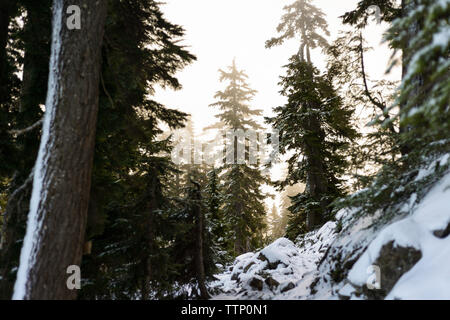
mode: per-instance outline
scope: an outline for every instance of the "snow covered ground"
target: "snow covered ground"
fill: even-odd
[[[317,265],[323,257],[330,244],[334,239],[336,235],[335,231],[336,222],[328,222],[317,232],[311,233],[301,239],[301,245],[296,245],[291,241],[285,238],[280,238],[262,250],[255,253],[247,253],[237,257],[233,265],[227,272],[217,275],[218,280],[212,283],[211,287],[219,289],[223,292],[213,299],[306,299],[310,294],[309,287],[318,274]]]
[[[352,220],[353,211],[349,210],[341,210],[337,216],[340,226],[335,222],[329,222],[320,229],[298,239],[295,244],[287,239],[281,238],[260,251],[239,256],[227,271],[216,276],[217,280],[209,284],[217,293],[213,299],[391,299],[450,299],[450,172],[431,188],[424,198],[417,202],[413,195],[409,202],[405,206],[407,210],[385,226],[380,227],[375,224],[381,213]],[[444,158],[440,163],[446,163],[449,158]],[[422,171],[419,175],[429,174]]]

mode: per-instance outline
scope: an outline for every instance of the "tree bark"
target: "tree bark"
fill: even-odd
[[[19,269],[14,291],[13,299],[74,299],[77,295],[76,290],[70,290],[67,286],[68,277],[67,268],[72,265],[80,265],[82,254],[86,224],[94,149],[98,102],[100,59],[100,51],[106,14],[106,0],[53,0],[53,27],[49,82],[43,131],[40,148],[35,168],[32,196],[26,234],[22,250]],[[81,10],[81,30],[69,30],[66,25],[66,11],[69,5],[77,5]]]

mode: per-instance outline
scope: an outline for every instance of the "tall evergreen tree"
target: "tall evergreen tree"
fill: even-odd
[[[293,56],[286,67],[287,75],[281,78],[281,95],[288,97],[288,104],[273,109],[277,116],[265,119],[280,133],[280,153],[294,152],[289,161],[289,172],[286,178],[277,184],[282,188],[302,181],[306,186],[305,192],[294,197],[290,210],[292,214],[289,228],[291,237],[319,226],[327,219],[330,213],[329,206],[333,200],[343,195],[344,187],[340,178],[348,165],[345,153],[349,146],[349,142],[358,135],[351,125],[352,110],[342,104],[342,100],[333,86],[333,79],[336,75],[331,71],[322,75],[312,64],[308,54],[305,60],[303,52],[298,56]],[[327,34],[327,25],[319,9],[312,5],[307,1],[297,1],[290,6],[284,7],[287,12],[282,18],[282,22],[278,28],[279,32],[286,30],[280,37],[268,41],[267,46],[281,45],[284,39],[300,35],[302,43],[300,48],[319,46],[324,49],[328,46],[326,40],[318,35],[315,27],[319,26]]]
[[[221,202],[217,175],[214,168],[210,173],[205,165],[195,163],[196,153],[201,151],[193,149],[196,138],[193,121],[189,120],[183,131],[185,140],[177,142],[183,144],[187,142],[190,147],[184,150],[188,152],[189,159],[183,158],[188,162],[178,164],[179,171],[177,178],[178,183],[174,197],[177,207],[174,211],[174,215],[177,225],[177,233],[171,250],[178,275],[173,279],[176,283],[175,289],[176,293],[175,298],[183,297],[190,299],[194,298],[205,299],[211,298],[207,285],[207,281],[211,280],[213,273],[217,271],[216,263],[224,263],[224,258],[218,243],[223,222],[220,207]]]
[[[176,279],[180,285],[192,285],[198,292],[193,291],[188,298],[198,297],[202,299],[209,299],[210,295],[206,286],[206,282],[215,270],[213,255],[214,251],[211,245],[211,235],[207,227],[206,212],[205,202],[201,190],[204,182],[199,180],[203,175],[198,169],[194,168],[188,172],[186,185],[183,198],[178,200],[180,208],[177,214],[177,218],[181,232],[176,236],[173,250],[173,254],[175,258],[175,262],[180,265],[179,275]]]
[[[229,145],[225,149],[225,156],[223,160],[222,172],[224,201],[223,212],[230,227],[233,241],[233,254],[238,255],[250,251],[261,245],[261,239],[260,234],[264,228],[264,218],[265,212],[263,203],[264,195],[261,190],[261,186],[267,180],[262,174],[257,163],[251,163],[248,145],[236,135],[232,135],[231,141],[225,141]],[[247,76],[243,71],[237,69],[235,60],[227,71],[220,70],[220,80],[229,82],[225,90],[217,92],[215,96],[218,100],[210,106],[219,108],[222,112],[215,116],[220,120],[215,126],[220,126],[234,133],[260,130],[261,126],[252,118],[261,115],[261,110],[252,109],[249,104],[255,93],[246,82]],[[241,147],[245,152],[244,160],[239,154]]]

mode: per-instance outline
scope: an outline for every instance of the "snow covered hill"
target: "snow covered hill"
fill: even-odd
[[[446,174],[417,204],[414,194],[408,203],[404,204],[405,214],[399,215],[395,220],[381,226],[377,224],[380,214],[358,218],[352,217],[353,211],[343,209],[338,213],[336,222],[329,222],[320,229],[298,239],[295,244],[287,239],[281,238],[260,251],[239,256],[226,272],[216,275],[217,280],[209,285],[216,294],[213,299],[450,299],[450,174]]]
[[[217,275],[218,280],[211,285],[214,289],[222,291],[214,299],[306,299],[310,294],[309,286],[318,276],[317,265],[323,257],[327,249],[336,236],[335,231],[336,222],[329,222],[317,232],[310,233],[302,240],[302,245],[296,245],[291,241],[285,238],[280,238],[262,250],[255,253],[247,253],[238,257],[226,273]]]

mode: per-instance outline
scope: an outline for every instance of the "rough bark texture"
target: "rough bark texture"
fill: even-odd
[[[66,283],[68,278],[67,267],[71,265],[80,265],[83,248],[89,198],[98,106],[98,93],[100,61],[100,51],[106,14],[106,0],[53,0],[54,29],[50,73],[54,80],[54,88],[49,87],[47,102],[53,101],[52,105],[47,106],[46,124],[44,120],[44,133],[48,129],[48,139],[43,140],[39,156],[43,161],[42,166],[37,166],[36,170],[41,170],[35,177],[33,188],[42,187],[37,204],[37,215],[40,225],[36,231],[38,241],[33,242],[32,251],[33,258],[26,273],[25,293],[23,297],[15,297],[21,299],[75,299],[77,294],[76,290],[68,290]],[[66,27],[67,9],[71,4],[81,7],[81,30],[70,30]],[[61,27],[58,35],[55,28],[59,23]],[[40,175],[41,180],[35,179]],[[56,45],[59,39],[60,46]],[[58,60],[53,58],[59,55]]]

